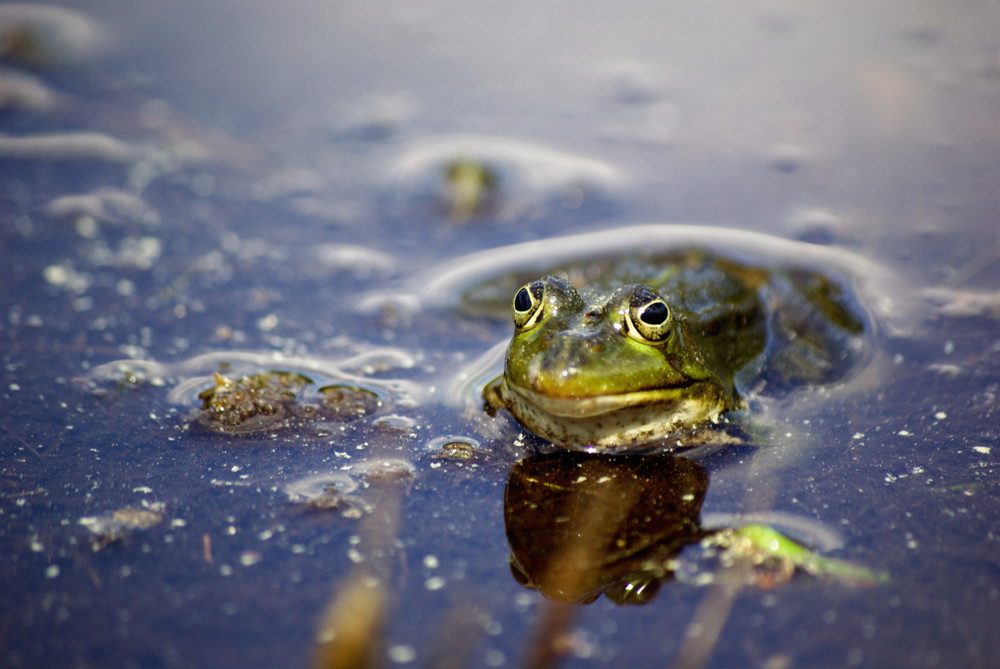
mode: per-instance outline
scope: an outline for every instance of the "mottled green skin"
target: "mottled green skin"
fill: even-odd
[[[503,375],[486,387],[484,394],[488,407],[506,409],[528,429],[558,446],[591,450],[624,450],[658,443],[683,430],[717,420],[722,413],[742,407],[738,381],[758,375],[769,363],[775,363],[774,377],[799,383],[832,380],[837,349],[864,327],[841,297],[841,287],[810,270],[753,268],[696,250],[673,256],[657,267],[636,264],[590,272],[601,277],[577,291],[566,279],[544,277],[545,288],[538,320],[529,330],[518,328],[507,350]],[[645,284],[670,305],[669,337],[653,345],[628,337],[625,321],[631,296]],[[644,271],[647,277],[643,283],[626,282]]]

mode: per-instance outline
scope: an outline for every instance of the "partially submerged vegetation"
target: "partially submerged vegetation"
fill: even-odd
[[[197,395],[203,404],[193,423],[198,427],[223,434],[242,435],[292,428],[318,422],[346,422],[374,413],[381,405],[378,395],[371,390],[345,385],[327,385],[310,392],[315,384],[313,380],[300,373],[284,371],[268,371],[240,377],[234,380],[219,373],[213,374],[214,384]]]

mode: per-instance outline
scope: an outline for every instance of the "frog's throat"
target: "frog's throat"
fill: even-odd
[[[731,402],[717,385],[709,382],[696,382],[683,388],[641,391],[581,398],[549,397],[508,382],[503,384],[502,392],[505,405],[520,423],[536,434],[559,446],[582,449],[628,449],[660,440],[679,430],[717,420],[720,413],[730,408]]]

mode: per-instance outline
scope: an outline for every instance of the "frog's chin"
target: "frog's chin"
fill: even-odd
[[[512,415],[529,430],[559,446],[584,450],[625,450],[647,446],[652,442],[661,441],[673,433],[717,419],[720,413],[731,408],[732,401],[715,383],[698,381],[679,388],[622,393],[580,398],[574,397],[552,397],[509,383],[504,383],[502,391],[504,403]]]

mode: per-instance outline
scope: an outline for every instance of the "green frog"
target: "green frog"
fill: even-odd
[[[510,305],[515,331],[506,352],[503,374],[483,389],[488,411],[506,410],[528,430],[558,446],[580,450],[611,452],[680,444],[696,428],[718,423],[726,414],[746,408],[748,391],[775,393],[798,386],[833,383],[845,377],[865,356],[865,336],[871,324],[846,282],[834,279],[816,268],[787,261],[785,265],[755,264],[705,248],[692,247],[653,257],[593,263],[530,280],[515,291]]]

